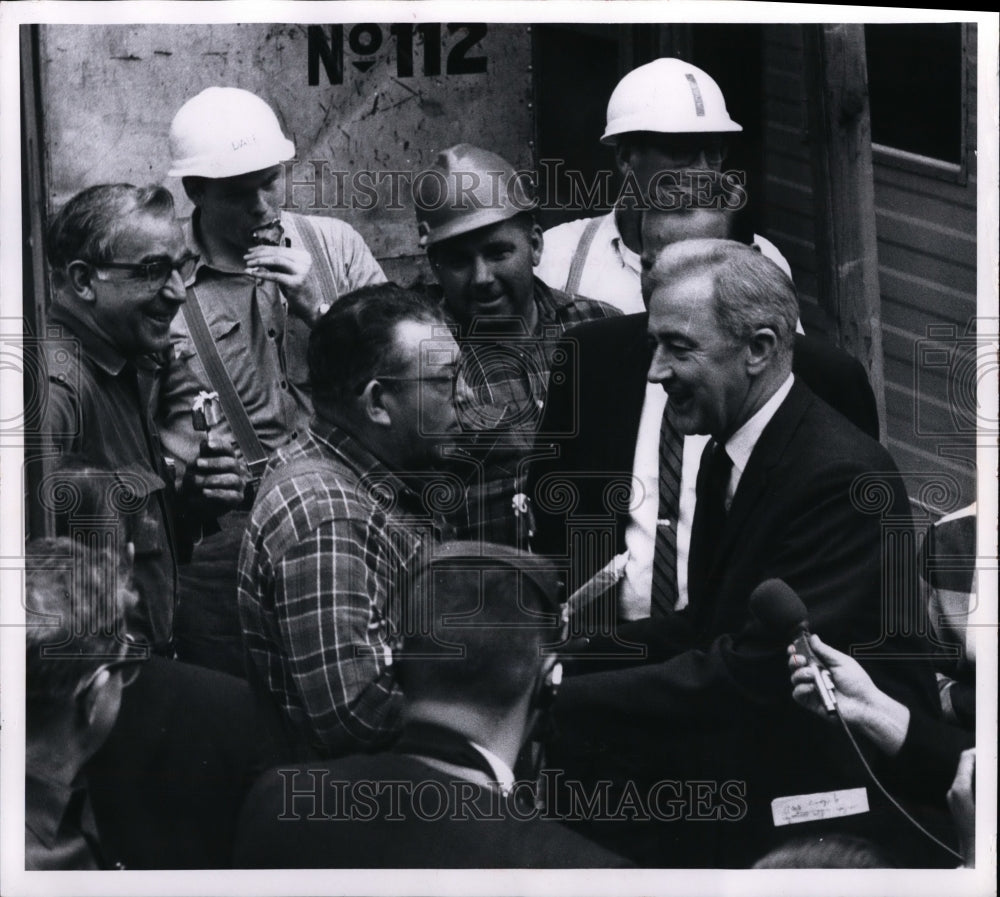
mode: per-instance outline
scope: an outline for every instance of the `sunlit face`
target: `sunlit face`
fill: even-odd
[[[720,328],[714,309],[714,287],[711,277],[704,273],[694,273],[654,285],[650,301],[648,331],[654,350],[647,380],[662,384],[669,396],[669,403],[679,430],[686,434],[709,434],[723,442],[750,417],[750,394],[751,380],[747,367],[747,347],[739,345]]]
[[[242,252],[248,250],[253,244],[252,234],[254,230],[279,217],[284,184],[281,165],[277,165],[254,172],[221,179],[198,179],[199,188],[190,195],[200,212],[199,225],[204,233],[211,234],[217,239]]]
[[[186,290],[180,274],[174,269],[161,288],[151,288],[145,276],[124,270],[104,269],[98,263],[93,265],[94,275],[89,281],[95,298],[89,309],[92,324],[125,358],[165,350],[169,345],[169,329],[171,321],[186,297]],[[178,262],[188,254],[181,229],[173,217],[134,211],[117,242],[113,263],[142,264],[159,261]]]
[[[533,314],[533,268],[540,261],[543,242],[540,226],[519,220],[509,219],[452,238],[433,247],[432,261],[447,306],[456,319],[466,324],[478,317],[518,317],[530,321]]]

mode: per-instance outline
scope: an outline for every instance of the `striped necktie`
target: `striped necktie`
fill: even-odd
[[[665,616],[674,609],[678,598],[677,565],[677,525],[679,516],[683,437],[673,422],[668,402],[665,408],[660,429],[659,458],[659,499],[654,550],[651,602],[651,616]]]

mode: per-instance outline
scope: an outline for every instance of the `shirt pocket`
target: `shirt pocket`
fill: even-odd
[[[209,324],[208,328],[213,340],[217,343],[227,342],[235,337],[240,328],[240,322],[236,320],[221,318]],[[174,359],[178,361],[188,361],[198,354],[194,339],[189,333],[185,332],[176,336],[172,340],[171,352]]]

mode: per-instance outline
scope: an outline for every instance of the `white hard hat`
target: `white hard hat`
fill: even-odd
[[[730,118],[722,92],[716,82],[701,69],[677,58],[659,58],[634,70],[621,79],[610,97],[607,109],[607,126],[600,142],[613,145],[619,135],[632,132],[693,133],[740,132],[743,128]]]
[[[210,178],[225,178],[261,170],[293,158],[295,154],[294,144],[285,137],[271,107],[255,94],[236,88],[212,86],[188,100],[175,115],[170,128],[169,141],[172,161],[168,176],[198,176]]]

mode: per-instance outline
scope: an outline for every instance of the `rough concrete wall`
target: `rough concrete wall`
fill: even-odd
[[[439,149],[463,141],[493,149],[517,165],[530,165],[532,127],[530,26],[491,24],[473,31],[441,25],[438,57],[423,44],[435,26],[412,29],[412,75],[389,22],[371,25],[320,26],[312,35],[315,84],[310,84],[308,26],[292,24],[90,26],[50,25],[41,27],[42,102],[46,147],[46,199],[50,210],[87,185],[110,181],[163,182],[173,191],[183,216],[191,211],[178,180],[166,177],[168,162],[167,134],[174,113],[184,101],[209,85],[239,86],[263,96],[275,109],[288,136],[296,143],[298,161],[290,173],[286,205],[342,218],[358,228],[389,272],[403,280],[415,273],[420,259],[409,189],[399,190],[401,202],[392,202],[393,180],[382,172],[425,169]],[[332,60],[342,50],[342,82],[333,84],[319,51],[320,37]],[[364,169],[372,172],[371,185],[351,190],[351,178]],[[290,181],[313,181],[319,173],[323,185],[321,203],[314,187],[292,187]],[[345,172],[347,190],[340,189],[337,172]]]

